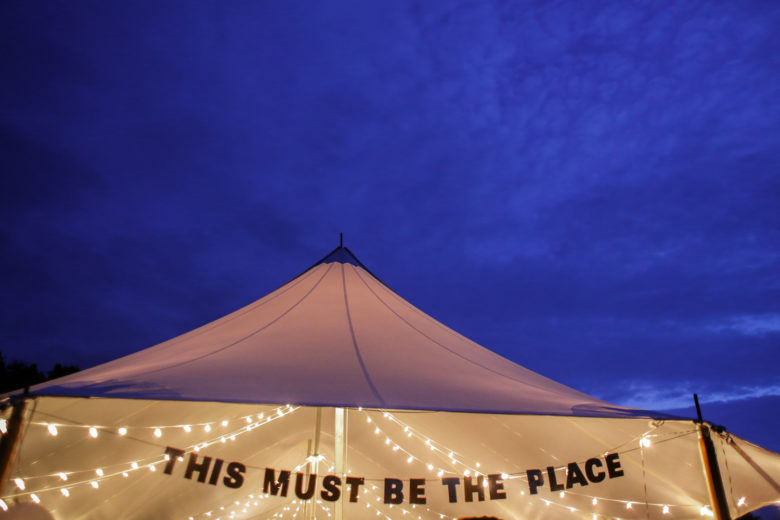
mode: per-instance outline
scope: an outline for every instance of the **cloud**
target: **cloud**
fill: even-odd
[[[660,385],[646,382],[629,384],[625,390],[626,397],[616,402],[616,404],[642,409],[655,410],[688,409],[692,406],[694,393],[698,393],[701,404],[723,403],[780,396],[780,384],[765,386],[740,386],[718,385],[719,390],[709,390],[705,387],[690,384]]]

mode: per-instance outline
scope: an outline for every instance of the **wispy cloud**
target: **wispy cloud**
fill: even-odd
[[[647,383],[637,383],[626,388],[626,397],[615,403],[624,406],[652,410],[664,410],[690,408],[693,404],[693,394],[697,391],[701,403],[723,403],[774,396],[780,396],[780,385],[758,386],[735,386],[725,389],[710,391],[690,385],[676,385],[672,386]]]

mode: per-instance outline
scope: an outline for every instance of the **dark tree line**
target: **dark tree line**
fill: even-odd
[[[48,373],[40,371],[35,363],[26,363],[19,361],[14,361],[6,362],[1,351],[0,351],[0,394],[27,387],[79,371],[79,368],[73,365],[64,365],[57,363]]]

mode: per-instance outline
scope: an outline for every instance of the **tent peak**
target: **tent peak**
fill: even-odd
[[[349,249],[340,245],[319,261],[314,266],[336,262],[341,263],[346,263],[361,267],[368,270],[355,256]]]

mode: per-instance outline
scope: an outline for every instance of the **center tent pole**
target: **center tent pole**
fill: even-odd
[[[343,483],[346,478],[347,454],[348,416],[345,409],[336,407],[335,412],[334,439],[335,441],[335,474],[341,478]],[[344,499],[335,502],[335,520],[343,520],[343,507]]]
[[[319,449],[322,417],[322,407],[317,407],[316,412],[315,427],[313,447],[313,452],[311,449],[307,454],[307,468],[312,468],[308,478],[317,478],[315,476],[319,474],[318,470],[320,455]],[[304,518],[307,520],[313,520],[315,516],[316,504],[316,494],[315,497],[304,503]],[[311,439],[309,443],[311,447]]]

